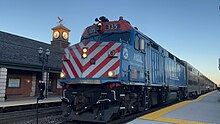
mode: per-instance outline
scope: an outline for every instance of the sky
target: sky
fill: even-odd
[[[0,31],[6,32],[33,39],[49,43],[52,39],[52,32],[51,28],[58,25],[58,16],[63,19],[63,25],[67,27],[71,30],[69,37],[71,45],[79,42],[81,35],[86,27],[95,23],[95,18],[105,15],[110,20],[118,20],[119,16],[123,16],[127,20],[134,26],[138,27],[139,30],[154,40],[163,47],[178,57],[188,62],[213,81],[218,84],[220,84],[220,72],[218,69],[218,58],[220,58],[220,0],[111,0],[107,1],[103,0],[1,0],[0,5]]]

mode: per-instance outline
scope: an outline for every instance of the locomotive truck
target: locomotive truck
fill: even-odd
[[[104,16],[95,19],[96,23],[86,28],[83,33],[80,42],[69,47],[64,50],[61,78],[59,81],[63,88],[63,94],[61,98],[62,102],[62,107],[64,116],[69,116],[76,120],[95,122],[107,122],[113,119],[122,117],[137,112],[147,110],[153,105],[157,105],[173,99],[183,100],[188,97],[198,95],[209,90],[213,90],[214,83],[203,75],[189,64],[187,62],[180,59],[162,47],[150,38],[131,25],[129,21],[125,20],[121,17],[115,21],[110,21],[105,17]]]

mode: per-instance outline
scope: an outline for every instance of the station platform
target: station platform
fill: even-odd
[[[20,100],[10,101],[0,102],[0,108],[3,109],[9,107],[20,106],[35,105],[37,102],[37,98],[29,98],[27,99]],[[60,100],[59,96],[51,96],[42,100],[39,100],[38,103],[40,104],[45,103],[60,102],[61,102],[61,98]]]
[[[220,92],[218,91],[214,91],[209,93],[202,95],[196,99],[184,101],[173,105],[159,110],[149,114],[147,114],[136,119],[130,122],[127,123],[130,124],[220,124]]]

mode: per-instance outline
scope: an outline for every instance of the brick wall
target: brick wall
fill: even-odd
[[[7,84],[8,84],[9,79],[15,78],[16,79],[20,79],[20,87],[9,87],[7,86],[6,92],[7,98],[17,98],[28,97],[32,94],[30,94],[32,91],[32,80],[33,72],[28,71],[14,70],[8,70],[8,75]]]
[[[20,70],[8,69],[7,82],[6,93],[8,100],[13,100],[16,98],[21,98],[37,96],[39,95],[38,83],[40,79],[41,81],[41,72],[37,72],[29,71]],[[48,75],[50,76],[51,88],[52,88],[51,91],[53,91],[48,94],[50,95],[61,95],[61,88],[57,88],[57,79],[59,78],[59,74],[51,73]],[[10,78],[16,79],[20,79],[20,87],[8,87],[8,83]]]

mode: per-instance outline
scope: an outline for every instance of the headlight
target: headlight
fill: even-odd
[[[85,59],[87,57],[88,49],[89,48],[85,47],[82,49],[82,58]]]
[[[87,57],[87,54],[85,53],[83,53],[82,57],[85,58]]]
[[[99,22],[97,25],[99,26],[97,27],[101,27],[102,25],[103,24]]]
[[[60,78],[65,78],[65,76],[66,76],[64,72],[61,72],[60,74]]]
[[[115,75],[115,71],[108,71],[108,76],[110,77],[114,77]]]
[[[88,52],[87,51],[87,48],[83,48],[82,51],[84,53]]]

